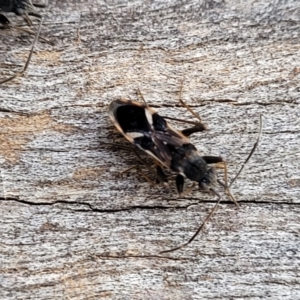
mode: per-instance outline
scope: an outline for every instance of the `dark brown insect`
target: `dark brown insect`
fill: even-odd
[[[195,116],[200,120],[197,122],[168,118],[175,120],[193,124],[192,127],[179,131],[173,128],[166,120],[168,117],[161,116],[147,105],[145,101],[141,103],[129,100],[116,100],[111,102],[108,109],[110,118],[120,133],[130,142],[148,154],[155,160],[157,167],[157,177],[165,181],[166,176],[163,171],[164,167],[169,169],[176,173],[176,185],[179,195],[183,192],[185,178],[198,183],[199,189],[205,191],[209,191],[218,197],[218,201],[212,211],[190,240],[182,246],[162,252],[168,252],[176,250],[192,242],[212,215],[221,200],[221,198],[215,188],[218,183],[224,187],[227,193],[234,202],[237,203],[229,190],[229,187],[227,183],[226,164],[220,156],[205,156],[201,155],[194,145],[190,142],[188,138],[191,134],[205,130],[206,126],[201,121],[200,117],[194,112],[180,99],[181,103]],[[215,167],[209,166],[214,164],[222,165],[225,170],[225,184],[218,179]],[[245,163],[249,160],[255,149],[258,143],[258,139],[256,143]]]
[[[36,12],[35,7],[46,7],[48,4],[48,0],[47,0],[45,4],[36,4],[31,2],[33,1],[29,0],[0,0],[0,23],[5,26],[3,27],[7,27],[11,24],[10,23],[9,19],[2,13],[14,13],[18,15],[22,16],[27,23],[28,25],[32,25],[32,22],[29,16],[34,16],[40,19],[41,15]]]
[[[36,42],[38,40],[41,29],[42,23],[42,19],[41,15],[36,12],[35,6],[40,7],[44,7],[48,5],[48,0],[47,0],[45,4],[34,4],[29,0],[0,0],[0,22],[3,26],[2,29],[8,29],[12,28],[24,32],[34,35],[35,37],[32,47],[26,62],[22,70],[9,77],[5,79],[0,79],[0,84],[7,82],[11,80],[25,72],[30,62]],[[23,17],[27,24],[31,26],[32,22],[29,16],[34,16],[40,19],[40,24],[36,33],[31,30],[20,27],[12,26],[9,20],[3,13],[14,13]]]

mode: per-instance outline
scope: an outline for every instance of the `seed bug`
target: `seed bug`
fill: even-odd
[[[225,161],[219,156],[201,156],[195,146],[190,142],[188,138],[191,134],[205,130],[206,126],[201,121],[200,117],[189,107],[184,103],[181,97],[182,91],[182,84],[179,98],[182,105],[186,107],[199,121],[188,121],[159,115],[156,111],[149,107],[143,97],[144,103],[128,100],[115,100],[111,102],[108,108],[108,112],[111,119],[118,131],[130,142],[151,156],[154,160],[157,166],[157,177],[165,181],[166,176],[163,171],[163,166],[176,173],[176,185],[179,195],[183,192],[185,178],[198,183],[200,190],[210,192],[217,196],[218,200],[213,209],[209,214],[193,236],[184,244],[172,249],[163,251],[161,253],[171,252],[179,249],[187,245],[192,242],[212,216],[221,200],[221,197],[215,189],[217,183],[224,187],[231,200],[238,205],[229,188],[234,182],[253,153],[258,144],[261,135],[262,125],[260,131],[259,136],[251,152],[239,172],[229,186],[227,183],[227,169]],[[179,131],[174,129],[165,119],[169,119],[192,124],[192,127]],[[221,182],[217,177],[216,168],[210,166],[211,164],[218,165],[222,164],[224,171],[225,183]]]
[[[8,29],[12,28],[35,36],[35,38],[30,52],[27,60],[22,70],[14,75],[4,80],[0,80],[0,84],[7,82],[13,79],[26,71],[30,62],[37,39],[38,39],[42,24],[42,16],[36,12],[35,7],[46,7],[48,4],[48,0],[46,0],[44,4],[32,3],[32,0],[0,0],[0,24],[4,25],[0,29]],[[37,32],[36,33],[29,29],[24,28],[15,26],[12,26],[9,20],[3,13],[11,13],[22,16],[29,26],[31,26],[32,22],[29,16],[34,16],[40,19],[40,24]],[[48,42],[45,38],[40,38],[47,42]]]
[[[46,7],[48,4],[48,0],[43,4],[38,4],[34,3],[33,4],[31,0],[0,0],[0,22],[5,28],[9,27],[10,23],[9,19],[3,14],[2,13],[7,13],[11,12],[16,14],[22,16],[29,26],[31,26],[32,22],[29,16],[29,15],[34,16],[41,19],[41,15],[36,12],[35,7]]]
[[[23,68],[22,69],[22,70],[7,78],[2,80],[0,80],[0,84],[6,83],[6,82],[10,81],[18,76],[19,76],[24,73],[27,69],[29,65],[31,58],[33,54],[34,49],[36,44],[41,30],[43,19],[42,17],[40,21],[39,27],[35,36],[31,49],[29,53],[29,55]]]

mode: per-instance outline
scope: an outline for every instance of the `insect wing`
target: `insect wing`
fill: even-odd
[[[109,106],[109,115],[116,127],[124,136],[128,140],[139,148],[147,153],[166,167],[170,167],[172,158],[169,148],[169,145],[176,146],[181,146],[189,143],[189,140],[179,132],[175,130],[166,122],[164,118],[160,116],[153,110],[144,104],[128,100],[114,100]]]
[[[151,131],[151,127],[145,115],[145,106],[139,103],[133,101],[125,100],[116,100],[111,102],[108,109],[109,111],[109,115],[112,121],[118,130],[118,131],[122,133],[126,139],[133,143],[135,138],[143,136],[146,133]]]

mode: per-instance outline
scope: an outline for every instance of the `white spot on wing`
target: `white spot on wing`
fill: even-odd
[[[145,114],[148,122],[152,127],[153,123],[153,117],[151,116],[153,116],[151,112],[147,109],[145,109]]]
[[[126,135],[129,136],[134,139],[137,138],[142,137],[145,135],[143,133],[137,132],[126,132]]]

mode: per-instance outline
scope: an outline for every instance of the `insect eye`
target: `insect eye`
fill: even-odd
[[[214,185],[214,178],[215,178],[214,174],[214,169],[212,168],[208,170],[208,171],[205,175],[199,182],[199,188],[202,190],[207,190],[212,186]]]
[[[200,191],[201,190],[207,190],[208,188],[209,181],[205,178],[203,179],[198,183]]]

